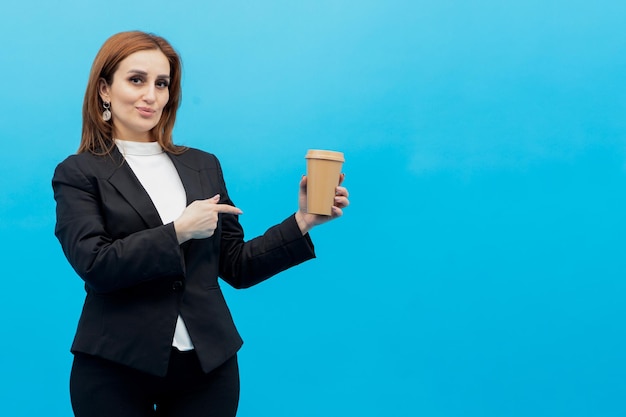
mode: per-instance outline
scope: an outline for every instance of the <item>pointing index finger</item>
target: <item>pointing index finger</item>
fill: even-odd
[[[216,204],[216,211],[219,213],[225,213],[237,215],[243,214],[242,210],[236,207],[226,204]]]

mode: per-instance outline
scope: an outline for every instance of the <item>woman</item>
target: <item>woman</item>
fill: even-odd
[[[313,245],[308,234],[310,228],[342,215],[342,209],[349,205],[347,189],[338,185],[332,216],[320,216],[306,213],[306,176],[300,182],[298,212],[256,238],[246,242],[237,216],[242,213],[230,200],[218,160],[212,154],[172,144],[172,131],[181,94],[181,67],[178,55],[164,38],[141,32],[125,32],[114,35],[104,43],[93,63],[84,100],[82,137],[78,153],[67,158],[56,168],[52,182],[57,206],[57,221],[55,232],[71,265],[85,282],[86,298],[71,351],[75,354],[69,385],[75,416],[235,416],[239,397],[239,378],[236,354],[242,343],[218,285],[218,275],[236,289],[252,286],[283,270],[314,257]]]

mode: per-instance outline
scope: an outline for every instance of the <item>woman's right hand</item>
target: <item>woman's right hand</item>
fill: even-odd
[[[179,218],[173,222],[179,244],[191,239],[204,239],[212,236],[217,227],[218,217],[218,213],[225,213],[239,215],[243,213],[239,208],[226,204],[218,204],[221,196],[218,194],[211,198],[203,200],[197,200],[188,205]]]

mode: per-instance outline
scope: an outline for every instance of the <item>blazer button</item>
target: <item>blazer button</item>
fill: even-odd
[[[173,282],[173,289],[174,291],[178,291],[182,289],[184,285],[183,281],[178,280]]]

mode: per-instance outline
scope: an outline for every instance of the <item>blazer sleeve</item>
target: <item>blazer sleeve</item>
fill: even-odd
[[[67,159],[56,167],[52,182],[56,205],[56,222],[55,233],[70,264],[87,285],[97,292],[105,293],[134,286],[147,281],[172,276],[184,275],[183,263],[180,249],[172,223],[152,228],[144,228],[122,237],[113,237],[107,229],[106,222],[113,219],[104,219],[101,207],[106,197],[98,186],[100,180],[94,173],[89,171],[89,163],[78,163],[80,154]]]
[[[244,241],[244,233],[236,215],[221,214],[221,231],[219,271],[221,278],[235,288],[247,288],[257,284],[278,273],[315,257],[314,246],[308,233],[303,236],[295,219],[295,215],[290,216],[279,224],[269,228],[264,234],[248,241]],[[226,189],[220,164],[216,159],[220,184],[223,191],[221,202],[233,205]]]

